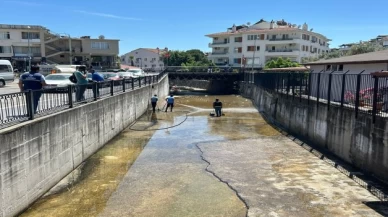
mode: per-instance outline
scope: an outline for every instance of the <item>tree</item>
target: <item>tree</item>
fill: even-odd
[[[165,52],[162,53],[160,58],[164,63],[166,65],[175,66],[192,66],[190,67],[197,66],[213,66],[214,64],[210,61],[207,58],[203,52],[199,50],[195,49],[191,50],[183,51],[168,51],[168,54]]]
[[[134,61],[133,63],[134,57],[135,56],[131,56],[129,57],[131,61],[131,66],[134,66]]]
[[[279,57],[279,58],[268,61],[265,66],[266,69],[275,68],[282,68],[297,67],[301,65],[296,62],[291,61],[289,58],[285,59],[284,59],[281,57]]]
[[[373,52],[385,49],[383,47],[383,46],[373,43],[369,42],[361,42],[363,43],[356,44],[352,46],[348,52],[348,55],[354,55],[366,53]]]

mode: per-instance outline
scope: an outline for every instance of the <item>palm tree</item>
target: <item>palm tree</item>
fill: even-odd
[[[134,56],[131,56],[129,57],[131,61],[131,66],[134,66],[134,61],[133,63]]]

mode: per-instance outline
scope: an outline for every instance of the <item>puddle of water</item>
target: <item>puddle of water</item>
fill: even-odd
[[[95,216],[103,210],[108,199],[115,190],[128,170],[139,155],[151,137],[153,133],[152,131],[142,131],[138,132],[125,130],[111,141],[102,149],[88,159],[81,170],[79,180],[66,188],[57,193],[44,197],[31,206],[26,212],[21,215],[23,217],[39,217],[84,216]],[[141,121],[137,124],[142,125],[144,121]]]

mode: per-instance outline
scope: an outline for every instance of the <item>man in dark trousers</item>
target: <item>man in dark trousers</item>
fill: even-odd
[[[42,92],[43,91],[38,91],[42,89],[42,87],[46,85],[45,79],[43,75],[39,73],[39,66],[31,66],[31,68],[30,72],[25,73],[20,77],[18,86],[19,84],[20,91],[25,91],[32,90],[33,98],[33,112],[36,113],[38,105]]]
[[[172,112],[174,105],[174,98],[172,94],[170,96],[166,98],[167,105],[166,108],[165,112],[167,112],[167,111],[169,107],[171,108],[171,112]]]
[[[154,114],[155,113],[155,109],[157,104],[158,98],[156,94],[151,98],[151,103]]]
[[[222,102],[218,101],[220,100],[218,99],[217,98],[213,104],[213,108],[215,109],[216,117],[220,117],[222,114]]]

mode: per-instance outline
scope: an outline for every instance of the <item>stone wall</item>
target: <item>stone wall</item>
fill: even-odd
[[[123,93],[81,106],[23,123],[0,131],[0,217],[5,217],[17,215],[52,187],[115,136],[132,123],[146,111],[149,103],[150,95],[156,93],[160,96],[166,96],[168,92],[168,79],[166,75],[159,83],[154,85],[154,89],[147,87],[132,91]]]
[[[241,89],[244,96],[251,98],[260,111],[268,117],[270,121],[280,125],[291,133],[297,136],[312,145],[319,146],[329,151],[345,161],[350,163],[368,173],[376,176],[386,181],[388,180],[388,130],[387,119],[377,117],[376,121],[373,125],[372,115],[360,112],[356,120],[354,110],[332,106],[329,111],[326,103],[320,103],[318,107],[316,101],[310,101],[310,105],[306,99],[293,98],[282,94],[268,92],[257,86],[250,84],[245,84]]]

